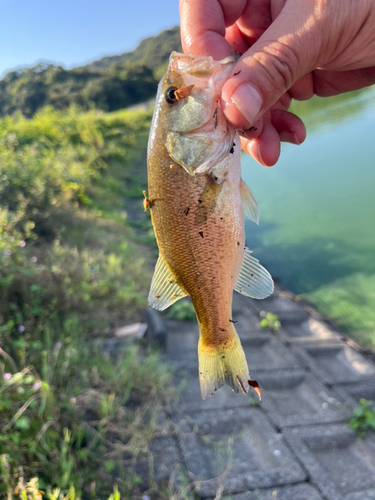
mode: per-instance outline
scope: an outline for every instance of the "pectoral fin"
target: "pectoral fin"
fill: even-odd
[[[273,293],[274,285],[272,278],[268,271],[262,266],[260,265],[258,260],[251,256],[251,252],[247,247],[245,250],[241,268],[235,290],[236,291],[246,296],[257,299],[262,299],[267,297]]]
[[[254,194],[241,178],[241,183],[240,188],[242,203],[244,214],[249,220],[253,221],[257,224],[259,224],[259,211],[256,198]]]
[[[164,259],[161,255],[159,255],[151,285],[148,300],[150,306],[157,310],[161,311],[167,308],[175,302],[186,295],[179,285],[174,279],[169,268]]]

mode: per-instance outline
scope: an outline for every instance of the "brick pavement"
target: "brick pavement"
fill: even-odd
[[[169,470],[179,464],[185,472],[185,484],[191,484],[186,495],[195,498],[245,500],[375,500],[375,433],[367,432],[365,439],[359,439],[348,426],[348,421],[360,398],[375,400],[375,362],[331,325],[327,324],[311,309],[301,307],[289,294],[278,289],[271,298],[256,302],[234,293],[233,317],[247,357],[252,379],[256,379],[261,386],[263,402],[259,405],[254,391],[246,396],[235,394],[227,386],[203,402],[200,396],[197,353],[198,331],[196,323],[162,322],[152,311],[149,315],[149,340],[163,346],[166,359],[176,366],[175,384],[183,381],[186,388],[181,394],[180,402],[166,413],[175,431],[173,439],[166,444],[172,459],[159,461],[168,463]],[[259,329],[259,313],[262,309],[279,315],[283,327],[275,333]]]

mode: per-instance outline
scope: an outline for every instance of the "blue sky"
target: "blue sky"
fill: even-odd
[[[0,76],[7,70],[26,65],[32,65],[41,60],[58,63],[68,68],[94,60],[106,55],[118,54],[133,49],[141,39],[158,33],[179,23],[178,0],[33,0],[0,0]]]

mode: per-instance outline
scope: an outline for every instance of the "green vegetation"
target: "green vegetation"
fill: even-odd
[[[171,307],[166,310],[165,315],[167,319],[173,319],[179,321],[196,321],[196,315],[195,310],[190,298],[186,298],[178,301],[174,303]]]
[[[261,328],[268,329],[274,332],[278,331],[280,329],[281,325],[278,316],[272,313],[264,311],[261,311],[259,314],[262,319],[260,323]]]
[[[46,65],[41,64],[32,68],[25,68],[7,73],[0,83],[0,116],[12,115],[19,110],[25,117],[32,117],[37,110],[49,105],[57,109],[64,109],[74,104],[84,109],[96,108],[105,111],[117,110],[146,100],[154,95],[157,87],[157,81],[151,69],[144,65],[135,63],[129,63],[122,65],[115,65],[105,72],[93,72],[83,69],[66,70],[60,66]]]
[[[167,62],[172,51],[182,52],[180,33],[179,25],[173,28],[162,32],[156,36],[147,38],[141,41],[134,51],[125,53],[120,55],[105,57],[86,66],[83,68],[93,71],[98,71],[109,69],[113,64],[140,63],[152,69],[157,74],[164,70]]]
[[[72,331],[70,337],[60,335],[61,343],[53,346],[35,336],[34,344],[40,343],[38,355],[33,347],[33,359],[28,355],[28,362],[33,361],[33,365],[25,365],[21,371],[11,370],[15,361],[3,354],[3,366],[9,371],[2,373],[0,398],[1,416],[0,423],[1,433],[0,446],[2,457],[0,494],[9,494],[16,489],[21,477],[23,482],[38,477],[38,488],[46,492],[58,487],[65,495],[73,485],[77,496],[85,498],[99,498],[110,493],[116,483],[124,498],[135,498],[144,489],[156,492],[160,489],[150,471],[149,481],[145,484],[138,471],[148,466],[153,457],[150,445],[156,435],[165,432],[163,425],[156,422],[161,409],[160,396],[171,395],[168,391],[169,375],[156,353],[142,354],[139,348],[129,346],[115,361],[104,357],[90,338],[80,338]]]
[[[375,406],[374,402],[361,398],[359,402],[360,402],[360,406],[353,411],[353,414],[349,424],[350,427],[357,432],[360,437],[364,437],[365,431],[370,430],[375,430]]]
[[[102,338],[117,327],[140,319],[146,300],[149,277],[145,263],[148,250],[138,245],[150,231],[149,217],[142,213],[142,190],[146,187],[145,151],[151,112],[82,113],[72,108],[65,112],[44,109],[29,120],[19,116],[0,120],[0,469],[0,497],[38,499],[38,489],[54,500],[68,499],[108,498],[116,484],[123,498],[141,498],[141,492],[158,492],[157,498],[170,498],[168,485],[156,484],[152,467],[153,454],[149,449],[156,435],[165,432],[158,420],[164,398],[171,398],[170,375],[156,353],[146,351],[142,345],[129,345],[113,359],[101,353]],[[127,212],[144,216],[142,234],[135,234]],[[147,467],[147,480],[141,479],[139,471]]]
[[[52,106],[56,109],[65,109],[72,105],[76,105],[87,110],[95,108],[105,111],[115,111],[139,103],[151,98],[155,95],[157,84],[165,69],[172,50],[181,50],[179,35],[179,27],[167,30],[157,36],[143,40],[133,52],[126,53],[119,56],[106,57],[87,66],[70,70],[49,64],[40,64],[32,68],[23,68],[7,73],[0,82],[0,116],[11,115],[20,111],[25,117],[32,117],[35,112],[46,106]]]
[[[150,118],[149,114],[137,115],[126,112],[104,115],[97,113],[80,114],[73,110],[65,114],[47,109],[29,121],[20,117],[15,119],[8,118],[0,121],[0,172],[1,222],[0,263],[2,270],[0,282],[1,321],[9,325],[7,333],[15,336],[18,326],[24,325],[27,329],[37,327],[45,311],[51,309],[54,315],[53,320],[61,326],[67,318],[66,311],[83,313],[88,330],[95,332],[104,328],[108,319],[116,311],[123,311],[117,321],[135,318],[137,309],[144,305],[146,274],[142,267],[145,259],[137,257],[137,249],[128,243],[131,233],[124,209],[123,200],[129,190],[138,196],[141,203],[143,185],[135,185],[131,179],[133,162],[143,153]],[[51,323],[51,331],[57,326]]]

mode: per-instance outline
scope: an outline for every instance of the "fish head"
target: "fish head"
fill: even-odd
[[[159,86],[154,118],[158,125],[162,127],[164,144],[171,158],[191,175],[205,174],[216,165],[222,161],[232,148],[235,131],[226,121],[220,106],[220,92],[239,56],[234,54],[221,61],[215,61],[210,57],[187,55],[173,52],[170,57],[168,68],[166,73],[160,82]]]

